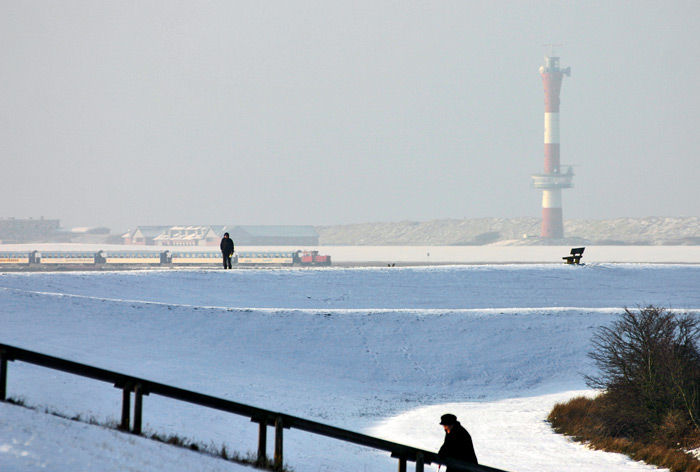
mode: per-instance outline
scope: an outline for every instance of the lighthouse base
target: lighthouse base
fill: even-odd
[[[541,236],[544,238],[564,238],[563,223],[563,213],[562,208],[542,208],[542,231]]]

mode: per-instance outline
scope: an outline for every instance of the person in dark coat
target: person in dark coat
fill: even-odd
[[[441,417],[440,423],[446,432],[444,442],[437,455],[442,458],[451,458],[473,463],[478,464],[471,437],[465,428],[460,423],[454,414],[446,414]],[[464,469],[457,469],[453,467],[448,467],[446,472],[458,472],[466,470]]]
[[[229,232],[225,232],[220,244],[220,248],[223,256],[223,265],[224,269],[232,269],[232,258],[234,251],[234,244],[233,240],[229,236]]]

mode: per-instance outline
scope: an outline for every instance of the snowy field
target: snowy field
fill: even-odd
[[[472,435],[480,463],[510,471],[638,471],[655,469],[615,454],[595,452],[552,433],[545,419],[554,403],[588,391],[582,377],[593,369],[586,355],[595,328],[610,323],[623,308],[652,304],[679,310],[700,310],[700,265],[590,263],[586,265],[500,263],[491,265],[255,270],[176,270],[0,274],[0,342],[326,423],[433,451],[440,447],[444,434],[438,423],[441,414],[455,413]],[[121,391],[102,383],[16,362],[9,364],[8,395],[41,407],[40,412],[0,403],[0,471],[235,471],[252,469],[117,432],[44,414],[44,407],[65,415],[116,423],[120,415]],[[246,454],[257,449],[257,425],[243,418],[154,396],[144,397],[144,430],[183,437]],[[285,432],[285,462],[297,471],[396,471],[397,461],[380,452],[293,430]]]
[[[341,264],[365,264],[369,263],[388,264],[498,264],[521,263],[562,263],[562,256],[567,256],[572,246],[529,246],[515,245],[522,241],[504,241],[496,244],[481,246],[319,246],[315,247],[285,246],[236,246],[236,252],[253,251],[278,251],[317,250],[322,254],[331,255],[333,262]],[[700,264],[700,246],[589,246],[585,250],[582,263],[691,263]],[[159,251],[163,250],[194,251],[209,250],[218,253],[218,246],[190,247],[133,246],[96,244],[43,243],[39,244],[0,244],[0,251],[94,251]]]

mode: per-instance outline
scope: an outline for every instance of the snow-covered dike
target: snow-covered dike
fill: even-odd
[[[0,274],[0,342],[319,421],[430,450],[438,450],[444,433],[438,423],[440,414],[454,412],[472,434],[479,459],[484,464],[513,471],[632,471],[652,469],[617,455],[591,451],[551,432],[544,419],[554,403],[585,392],[583,377],[592,367],[586,356],[592,331],[614,320],[623,307],[653,304],[680,310],[700,309],[700,265],[591,264],[583,266],[521,264],[408,268],[349,268],[224,271],[198,270]],[[139,438],[0,403],[0,469],[4,471],[243,470],[242,466],[149,442]],[[120,414],[121,392],[109,385],[17,362],[9,365],[8,395],[68,416],[115,422]],[[176,435],[244,454],[257,448],[257,426],[247,419],[150,395],[144,399],[144,430]],[[397,461],[382,453],[293,430],[285,433],[285,461],[297,471],[395,471]]]

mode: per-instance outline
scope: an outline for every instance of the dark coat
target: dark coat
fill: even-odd
[[[437,454],[441,457],[447,457],[478,464],[471,437],[465,428],[464,429],[458,421],[452,428],[450,433],[446,433],[444,443]],[[463,469],[457,469],[448,467],[446,472],[457,472]]]
[[[234,244],[232,239],[224,237],[221,241],[220,246],[223,255],[229,256],[233,254],[234,252]]]

